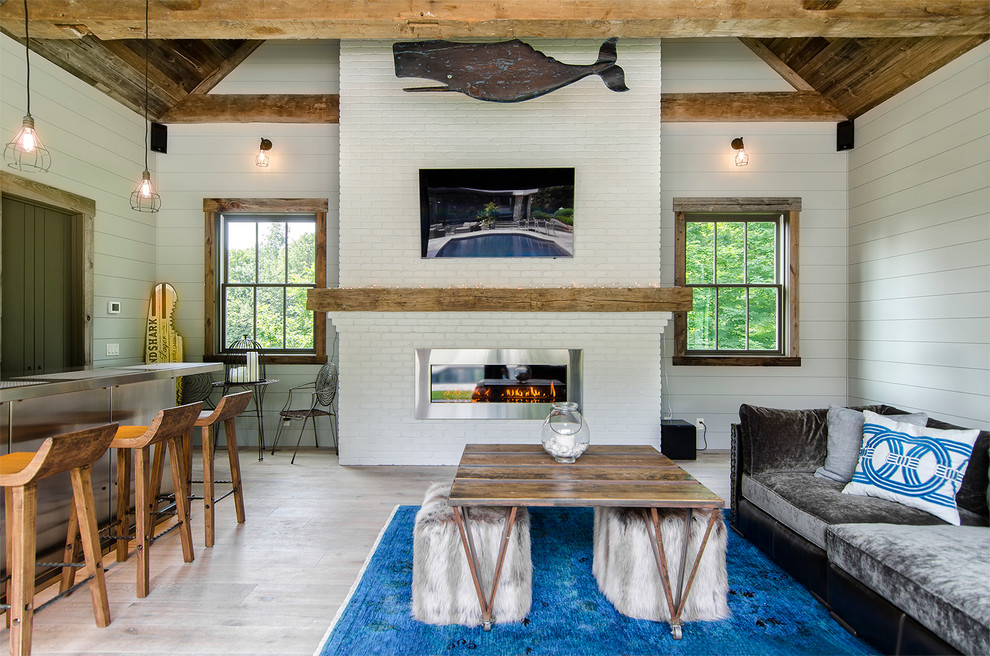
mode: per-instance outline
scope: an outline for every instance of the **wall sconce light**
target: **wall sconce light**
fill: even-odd
[[[32,170],[40,172],[47,172],[51,165],[51,158],[50,153],[42,144],[35,129],[35,122],[30,111],[30,57],[27,0],[24,0],[25,26],[26,95],[26,113],[23,119],[21,128],[13,140],[6,144],[3,155],[4,159],[10,167],[20,170]]]
[[[744,148],[743,137],[732,139],[730,146],[736,151],[734,158],[734,162],[736,166],[743,166],[747,165],[749,161],[749,157]]]
[[[260,167],[268,167],[270,163],[270,158],[268,153],[273,147],[272,142],[268,139],[262,137],[258,153],[255,159],[255,164]]]

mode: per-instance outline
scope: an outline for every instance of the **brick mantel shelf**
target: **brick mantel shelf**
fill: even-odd
[[[544,288],[390,288],[364,287],[360,288],[316,288],[308,291],[307,309],[319,312],[359,311],[368,312],[477,312],[481,311],[518,312],[684,312],[692,310],[692,289],[684,287],[579,287]]]

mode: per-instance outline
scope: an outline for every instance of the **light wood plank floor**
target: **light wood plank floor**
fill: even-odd
[[[454,467],[344,467],[329,450],[300,451],[294,466],[289,464],[290,452],[283,451],[258,462],[249,448],[241,452],[246,502],[247,523],[237,526],[231,497],[218,503],[216,545],[210,549],[203,548],[202,501],[193,501],[194,563],[184,564],[176,530],[154,543],[150,552],[152,575],[150,596],[142,600],[135,597],[135,558],[108,567],[107,580],[113,621],[108,628],[95,627],[88,590],[82,588],[35,614],[34,654],[113,655],[162,654],[205,655],[312,655],[356,577],[374,541],[395,504],[418,505],[429,482],[453,478]],[[729,483],[728,452],[699,453],[699,460],[678,462],[728,503]],[[217,479],[225,479],[226,460],[222,451],[217,459]],[[8,631],[0,629],[0,653],[5,653],[9,641]],[[40,594],[39,603],[52,595],[47,591]]]

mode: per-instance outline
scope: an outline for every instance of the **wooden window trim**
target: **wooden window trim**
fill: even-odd
[[[219,215],[225,212],[311,213],[316,215],[316,288],[325,288],[327,277],[326,232],[327,199],[311,198],[290,199],[286,198],[260,198],[256,199],[204,199],[203,204],[205,220],[205,277],[204,361],[223,361],[223,354],[217,352],[216,280],[217,244],[216,226]],[[328,361],[326,348],[327,328],[326,313],[314,312],[314,338],[315,354],[274,354],[264,356],[267,364],[322,364]]]
[[[784,244],[787,251],[783,254],[787,263],[785,290],[785,355],[746,355],[735,353],[723,356],[707,354],[701,355],[691,355],[687,353],[687,312],[674,312],[674,337],[675,351],[671,361],[674,366],[801,366],[801,359],[799,353],[799,235],[801,198],[675,198],[673,202],[675,217],[675,286],[686,286],[686,215],[692,213],[781,213],[786,215],[784,223]]]

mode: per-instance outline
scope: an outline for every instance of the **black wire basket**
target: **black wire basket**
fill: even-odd
[[[245,335],[240,339],[236,340],[226,349],[224,357],[224,371],[225,381],[229,383],[242,383],[255,382],[266,379],[265,360],[258,342]]]

